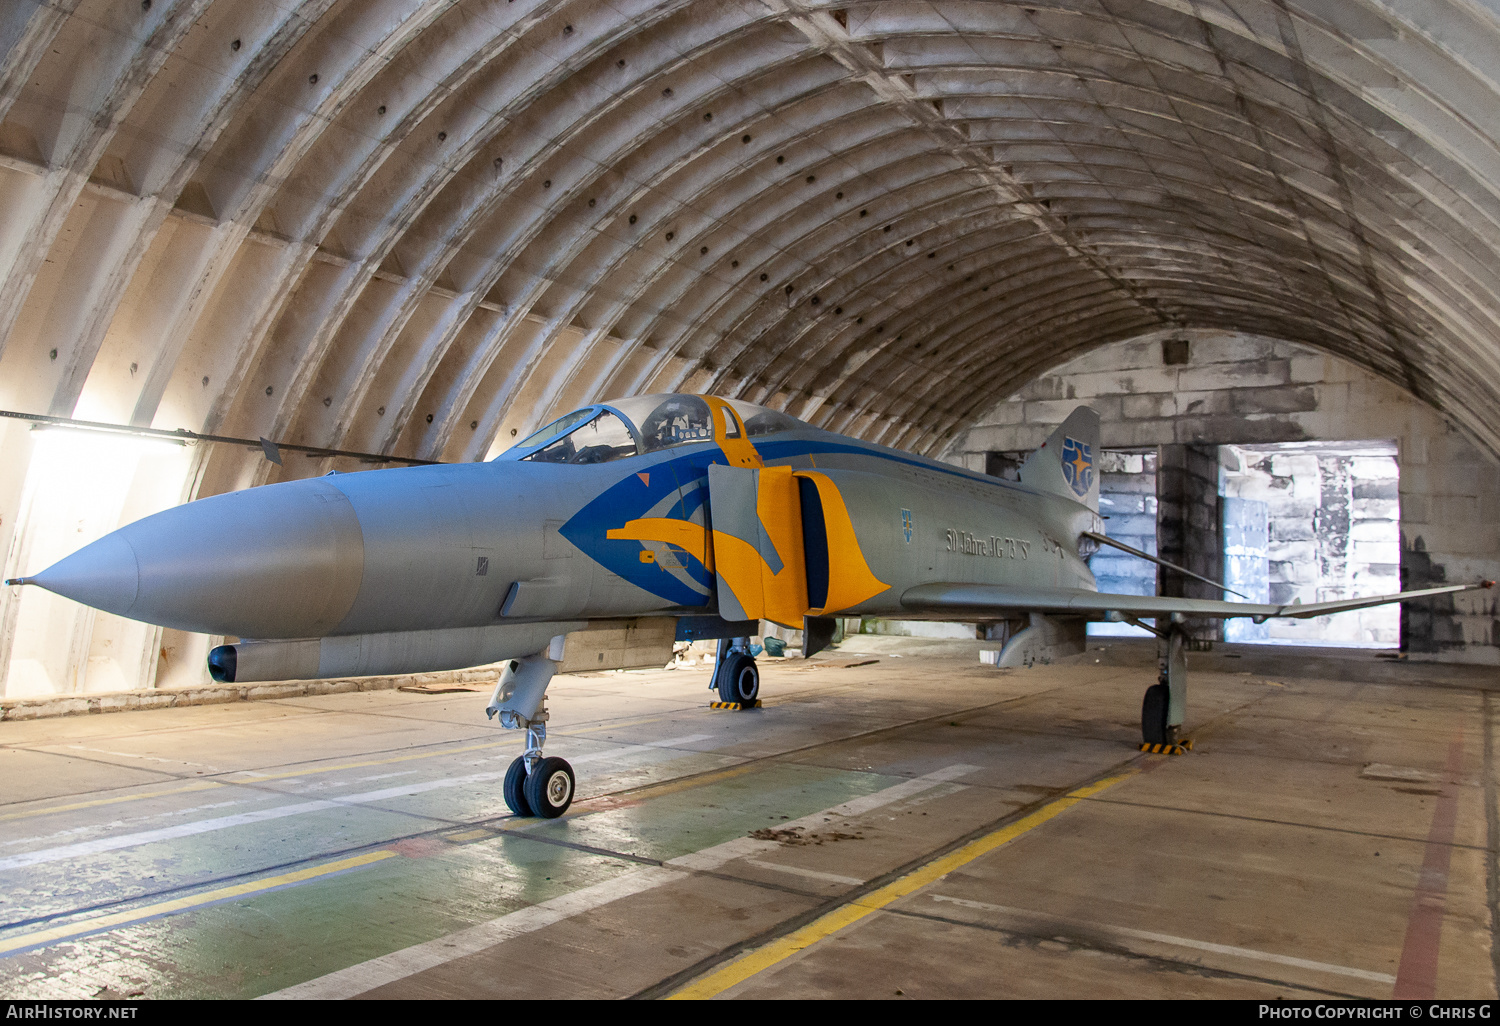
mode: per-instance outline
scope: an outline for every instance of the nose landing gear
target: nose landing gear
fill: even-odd
[[[548,716],[545,706],[545,692],[562,656],[562,637],[557,637],[546,652],[510,661],[503,670],[486,712],[489,718],[497,717],[504,728],[526,730],[527,748],[509,765],[503,786],[503,795],[508,807],[516,816],[557,818],[566,812],[574,796],[576,780],[571,766],[564,759],[542,755]]]

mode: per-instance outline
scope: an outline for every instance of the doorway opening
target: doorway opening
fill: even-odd
[[[1223,584],[1246,597],[1224,593],[1226,600],[1282,604],[1320,602],[1400,591],[1399,468],[1394,440],[1219,445],[1218,510]],[[1158,554],[1157,449],[1106,449],[1099,454],[1100,510],[1108,536],[1153,555]],[[1379,649],[1400,647],[1400,606],[1389,605],[1304,620],[1274,620],[1258,625],[1246,618],[1224,621],[1224,640],[1231,642]],[[1158,569],[1151,563],[1106,547],[1089,560],[1101,592],[1156,595]],[[1090,623],[1090,636],[1151,636],[1139,627],[1121,623]],[[1025,454],[992,454],[1010,464]]]
[[[1220,447],[1220,488],[1225,584],[1259,601],[1279,604],[1324,602],[1400,591],[1399,471],[1395,441],[1308,442]],[[1248,620],[1232,620],[1225,623],[1225,641],[1271,644],[1396,649],[1400,641],[1400,606],[1393,604],[1302,620],[1274,620],[1258,625]]]

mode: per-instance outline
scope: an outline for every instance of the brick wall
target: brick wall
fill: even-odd
[[[1235,333],[1201,331],[1164,333],[1101,348],[1060,367],[996,406],[953,442],[947,459],[984,472],[987,453],[1034,450],[1076,405],[1088,404],[1101,413],[1103,448],[1121,449],[1174,444],[1246,444],[1301,441],[1394,440],[1398,451],[1401,524],[1400,578],[1404,588],[1500,577],[1500,462],[1450,426],[1437,411],[1396,386],[1342,360],[1299,345]],[[1402,607],[1402,644],[1412,657],[1500,665],[1500,599],[1493,590]],[[1187,363],[1165,364],[1162,342],[1169,338],[1188,339]]]

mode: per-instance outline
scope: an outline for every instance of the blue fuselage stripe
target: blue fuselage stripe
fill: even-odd
[[[687,576],[708,590],[708,595],[695,591],[655,562],[641,563],[641,542],[607,538],[607,532],[641,516],[675,489],[682,498],[667,515],[675,519],[689,519],[706,498],[707,467],[713,463],[726,462],[722,449],[714,442],[698,442],[664,452],[627,458],[612,464],[624,474],[569,519],[560,533],[603,567],[673,605],[701,608],[711,601],[715,577],[697,560],[683,555]],[[1011,492],[1036,494],[1025,486],[918,457],[909,457],[884,447],[849,442],[818,429],[809,429],[822,437],[751,440],[762,461],[768,462],[824,455],[847,454],[944,474]],[[642,466],[647,468],[648,483],[641,476]]]

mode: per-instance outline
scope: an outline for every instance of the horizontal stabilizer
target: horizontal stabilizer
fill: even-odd
[[[1113,594],[1077,589],[1037,588],[974,584],[932,584],[915,586],[902,594],[902,607],[913,613],[941,614],[945,617],[977,617],[1035,612],[1103,617],[1112,614],[1133,618],[1170,616],[1176,614],[1207,618],[1249,617],[1258,622],[1273,618],[1308,618],[1386,604],[1494,587],[1495,582],[1487,581],[1472,585],[1455,585],[1322,603],[1275,605],[1174,597]]]

